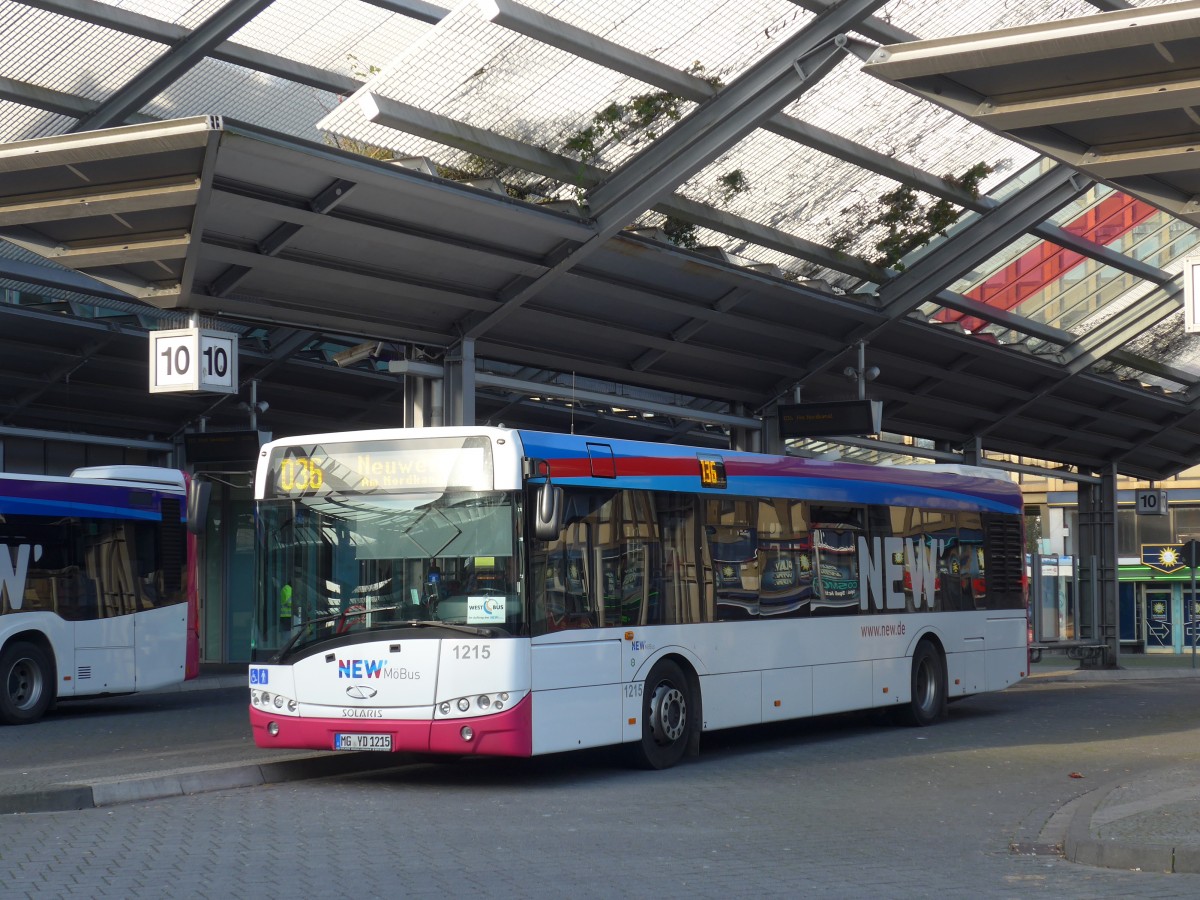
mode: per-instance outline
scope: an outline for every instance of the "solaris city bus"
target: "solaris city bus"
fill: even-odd
[[[276,440],[261,449],[256,480],[259,576],[249,715],[259,747],[525,756],[623,743],[642,766],[663,768],[698,750],[702,731],[857,709],[888,707],[921,726],[941,718],[949,699],[1007,687],[1027,674],[1021,495],[1016,485],[985,470],[956,467],[881,467],[494,428],[456,427],[329,434]]]
[[[70,477],[0,474],[0,724],[25,724],[39,719],[56,699],[136,692],[180,682],[198,675],[199,657],[195,538],[187,529],[187,478],[181,471],[147,466],[103,466],[75,470]]]

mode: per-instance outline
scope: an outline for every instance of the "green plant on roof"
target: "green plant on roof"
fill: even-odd
[[[904,271],[903,259],[911,252],[929,243],[935,236],[942,235],[961,216],[961,210],[949,200],[942,198],[924,203],[918,192],[907,184],[901,186],[879,196],[877,211],[871,216],[859,206],[844,209],[842,214],[860,220],[839,228],[830,239],[829,246],[836,251],[843,252],[853,245],[858,235],[875,227],[883,227],[887,233],[874,246],[880,256],[873,263]],[[978,196],[980,182],[994,170],[989,164],[981,161],[958,176],[951,174],[944,175],[942,180],[974,197]]]
[[[564,149],[576,155],[580,161],[586,163],[595,159],[603,149],[616,143],[632,140],[635,144],[642,139],[655,140],[667,124],[680,120],[683,113],[684,98],[665,90],[635,95],[623,103],[613,102],[593,115],[589,124],[568,136],[564,142]],[[716,89],[721,88],[721,80],[715,76],[703,77],[704,68],[698,61],[686,70],[689,75],[700,77]]]
[[[673,216],[667,216],[659,228],[672,245],[693,249],[697,248],[699,244],[696,225]]]
[[[721,193],[720,201],[727,204],[735,195],[743,193],[750,189],[750,183],[742,169],[736,169],[717,178]]]

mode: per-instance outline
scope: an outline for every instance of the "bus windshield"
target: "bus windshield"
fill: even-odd
[[[260,584],[254,649],[257,660],[284,650],[289,657],[332,639],[392,629],[459,628],[488,636],[525,633],[519,561],[515,556],[516,506],[514,495],[497,491],[451,491],[414,494],[326,494],[322,496],[261,502],[259,509]]]

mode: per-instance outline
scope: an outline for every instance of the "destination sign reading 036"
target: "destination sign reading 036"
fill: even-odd
[[[484,446],[412,447],[380,442],[364,442],[356,445],[277,448],[272,454],[271,473],[273,492],[276,496],[321,495],[332,493],[387,493],[452,488],[487,491],[492,485],[490,455]]]

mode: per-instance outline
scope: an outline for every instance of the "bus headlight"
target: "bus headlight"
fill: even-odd
[[[513,707],[522,700],[527,692],[523,691],[512,693],[506,691],[438,701],[434,706],[434,716],[441,718],[454,718],[494,714]]]
[[[460,735],[463,740],[467,742],[472,741],[474,736],[473,729],[469,726],[463,726],[460,731]]]

